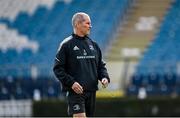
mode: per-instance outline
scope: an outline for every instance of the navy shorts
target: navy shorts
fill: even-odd
[[[95,103],[96,93],[95,91],[91,92],[85,92],[82,94],[76,94],[75,92],[71,91],[70,90],[67,94],[68,110],[68,114],[69,116],[73,116],[73,114],[80,113],[86,113],[87,118],[88,117],[90,117],[94,116],[95,107]]]

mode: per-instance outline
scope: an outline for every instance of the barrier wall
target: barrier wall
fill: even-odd
[[[173,98],[163,97],[159,98],[155,97],[157,98],[150,98],[142,100],[135,98],[115,98],[107,99],[109,98],[103,99],[97,99],[96,105],[96,109],[95,116],[98,117],[102,117],[109,116],[107,117],[131,116],[180,116],[180,105],[179,107],[180,102],[180,98]],[[67,102],[58,100],[59,101],[53,100],[49,101],[46,101],[34,102],[33,107],[33,115],[36,116],[40,117],[49,116],[59,116],[63,117],[67,116],[67,108],[66,103]]]

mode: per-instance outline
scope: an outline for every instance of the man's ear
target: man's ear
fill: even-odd
[[[76,24],[77,29],[78,27],[79,29],[80,24],[78,21]]]
[[[75,23],[74,26],[74,28],[77,28],[77,23]]]

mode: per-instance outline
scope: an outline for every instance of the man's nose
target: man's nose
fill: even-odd
[[[90,25],[89,28],[92,28],[92,25]]]

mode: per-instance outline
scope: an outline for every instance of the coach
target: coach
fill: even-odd
[[[91,22],[90,18],[88,14],[81,12],[77,12],[79,13],[74,14],[72,18],[72,20],[73,30],[74,30],[73,34],[68,37],[62,41],[60,45],[55,58],[55,62],[53,70],[56,76],[60,81],[61,82],[63,87],[63,91],[67,92],[68,109],[68,113],[70,116],[77,117],[86,117],[86,116],[90,117],[94,115],[95,107],[96,90],[98,90],[98,80],[100,80],[103,86],[106,88],[110,81],[105,64],[102,59],[102,54],[100,49],[98,45],[88,37],[91,27]]]

